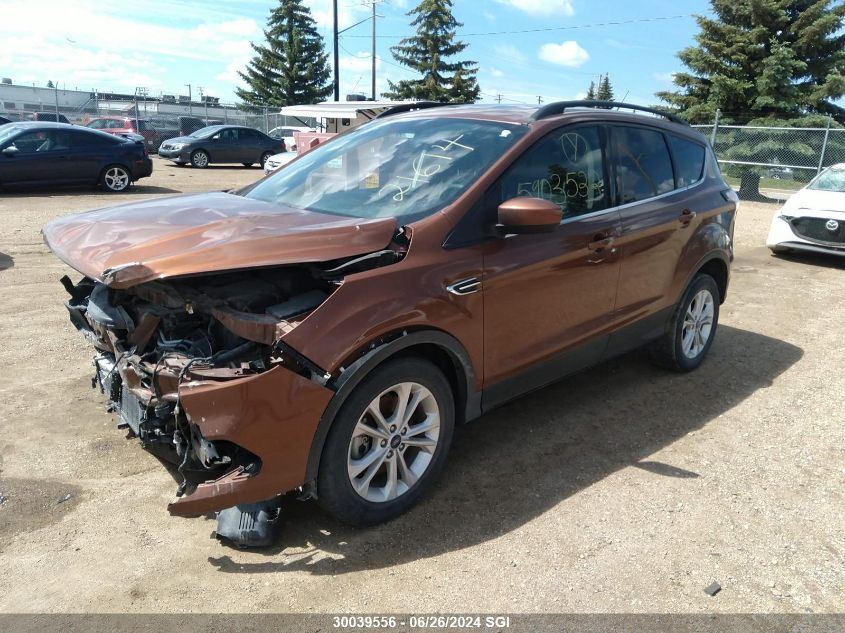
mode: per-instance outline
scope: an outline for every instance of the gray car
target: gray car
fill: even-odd
[[[247,167],[257,163],[263,167],[266,159],[283,150],[281,141],[270,137],[256,129],[247,127],[227,125],[216,125],[202,128],[188,135],[167,140],[159,147],[158,154],[179,164],[189,164],[198,168],[204,168],[213,163],[240,163]]]

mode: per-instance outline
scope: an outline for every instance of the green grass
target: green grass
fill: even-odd
[[[792,191],[796,191],[802,188],[807,183],[803,183],[789,179],[782,179],[760,178],[760,189],[775,189]],[[740,185],[740,177],[724,176],[725,180],[733,187],[738,189]]]

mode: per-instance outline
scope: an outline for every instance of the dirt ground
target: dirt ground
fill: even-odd
[[[75,211],[173,193],[230,188],[259,178],[258,168],[178,168],[156,158],[154,175],[123,196],[84,190],[0,195],[0,612],[245,611],[304,612],[832,612],[845,610],[845,338],[845,262],[819,257],[773,258],[763,244],[774,206],[744,203],[739,211],[732,282],[710,357],[696,373],[678,376],[649,366],[641,353],[631,354],[514,402],[458,430],[446,472],[432,494],[416,509],[387,525],[359,531],[336,523],[311,502],[295,504],[287,514],[278,545],[266,551],[239,551],[213,539],[214,520],[170,518],[165,507],[177,484],[158,461],[118,431],[98,392],[91,389],[92,351],[69,323],[58,278],[71,271],[48,252],[38,231],[49,218]],[[723,587],[713,598],[703,589],[715,580]]]

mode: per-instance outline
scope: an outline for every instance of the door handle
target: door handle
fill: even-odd
[[[593,241],[588,242],[587,247],[590,250],[596,252],[602,252],[605,248],[610,248],[613,244],[616,238],[603,234],[594,236]]]
[[[681,214],[679,217],[682,227],[686,227],[690,225],[691,221],[696,217],[696,213],[690,209],[687,208],[682,210]]]

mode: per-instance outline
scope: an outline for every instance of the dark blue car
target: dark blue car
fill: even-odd
[[[133,135],[129,138],[111,135],[83,127],[51,122],[20,122],[0,126],[0,187],[48,185],[99,185],[109,192],[124,192],[133,181],[152,175],[152,163],[145,149],[142,137]]]

